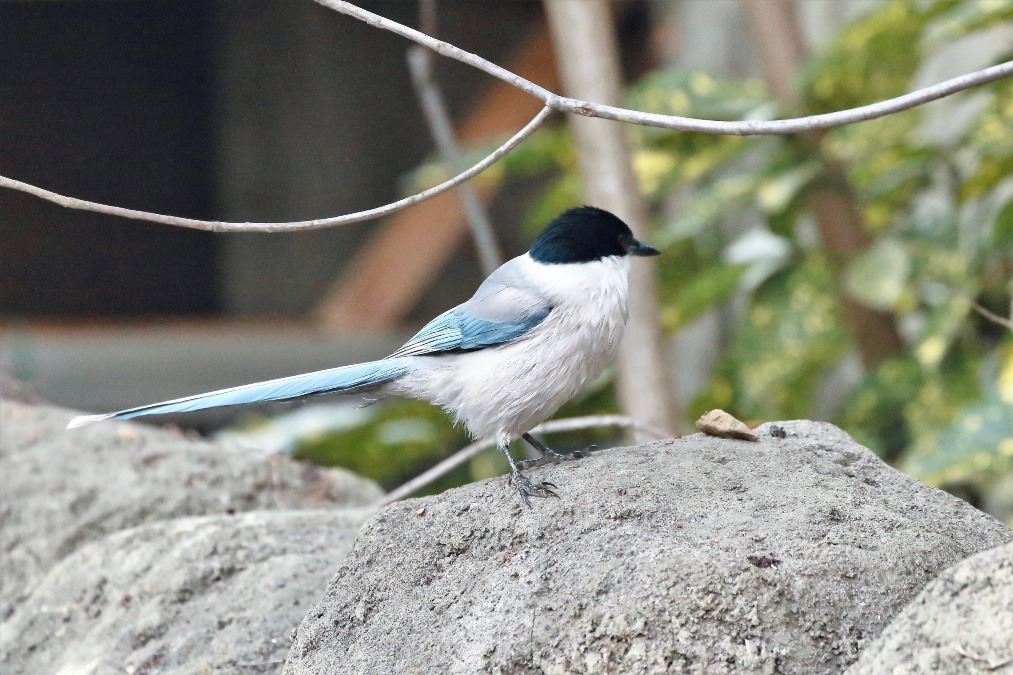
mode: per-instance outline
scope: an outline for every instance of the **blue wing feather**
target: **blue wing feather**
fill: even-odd
[[[72,428],[104,419],[127,419],[147,415],[183,412],[263,401],[286,400],[329,392],[348,393],[367,391],[399,377],[409,369],[403,360],[384,360],[341,367],[220,390],[101,415],[84,416],[73,419],[67,428]]]
[[[525,272],[526,260],[520,257],[507,262],[491,274],[482,284],[470,300],[434,318],[390,357],[423,355],[476,350],[502,345],[521,338],[545,320],[552,310],[552,304],[532,285]]]
[[[435,318],[389,358],[460,351],[471,351],[501,345],[521,337],[543,321],[551,311],[552,307],[540,307],[515,318],[499,321],[479,318],[472,315],[461,306],[448,311]]]

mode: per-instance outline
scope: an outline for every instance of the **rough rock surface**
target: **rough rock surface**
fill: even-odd
[[[920,673],[1013,673],[1013,544],[1008,544],[973,556],[947,569],[928,585],[862,653],[857,663],[848,670],[848,675],[904,675]]]
[[[503,478],[474,484],[433,497],[397,503],[376,515],[363,531],[325,594],[299,626],[285,669],[288,675],[350,673],[660,673],[839,673],[939,571],[972,554],[1012,540],[1013,531],[960,500],[895,471],[830,424],[791,422],[759,427],[759,444],[700,435],[601,453],[582,461],[531,471],[531,476],[559,484],[561,499],[542,499],[526,510]]]
[[[176,517],[266,509],[368,505],[383,493],[375,484],[345,471],[320,469],[282,457],[265,457],[246,451],[225,448],[162,429],[128,423],[103,423],[70,431],[64,428],[74,413],[57,408],[29,406],[4,399],[0,404],[0,619],[4,620],[51,567],[83,544],[119,530],[153,521]]]
[[[293,632],[310,604],[322,594],[330,577],[350,547],[366,511],[306,510],[207,516],[158,522],[117,533],[83,546],[54,567],[31,595],[17,606],[12,617],[0,626],[0,640],[5,646],[0,672],[16,675],[54,674],[97,675],[117,673],[190,675],[196,673],[279,673]]]

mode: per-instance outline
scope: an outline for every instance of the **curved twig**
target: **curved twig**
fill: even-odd
[[[1013,75],[1013,60],[965,75],[894,98],[853,109],[799,118],[765,121],[727,121],[705,120],[649,113],[560,96],[477,55],[356,6],[344,0],[314,0],[319,4],[378,28],[400,35],[445,56],[472,66],[542,100],[546,105],[532,121],[497,150],[473,167],[434,187],[384,206],[335,217],[283,223],[238,223],[202,220],[158,214],[97,203],[66,196],[0,175],[0,187],[21,191],[66,207],[145,221],[218,232],[266,232],[312,230],[356,222],[390,214],[449,190],[486,169],[530,135],[553,110],[629,123],[685,131],[727,135],[780,135],[833,127],[873,119],[918,106],[961,91]]]
[[[997,324],[1006,328],[1011,331],[1013,331],[1013,319],[1003,317],[991,311],[977,302],[972,300],[969,303],[972,309],[985,318]]]
[[[16,180],[0,176],[0,186],[24,192],[66,207],[145,221],[215,232],[267,232],[312,230],[362,221],[390,214],[449,190],[487,169],[533,133],[553,111],[546,106],[524,127],[491,154],[467,170],[429,189],[383,206],[340,216],[312,220],[281,223],[236,222],[209,221],[159,214],[103,204],[66,196]]]
[[[414,45],[408,49],[408,64],[414,87],[429,128],[444,163],[450,171],[460,171],[465,165],[454,132],[450,115],[441,92],[434,79],[431,66],[432,54],[420,45]],[[503,263],[503,257],[496,239],[494,229],[475,187],[468,182],[458,186],[457,193],[468,222],[484,275],[489,275]],[[422,3],[424,9],[428,4]]]
[[[676,130],[726,135],[779,135],[834,127],[876,118],[918,106],[951,94],[1013,75],[1013,61],[1008,62],[954,78],[898,97],[853,109],[792,119],[765,121],[715,121],[649,113],[560,96],[477,55],[356,6],[344,0],[314,0],[322,5],[371,25],[394,33],[429,48],[442,55],[463,62],[506,82],[540,99],[555,110],[628,123]]]

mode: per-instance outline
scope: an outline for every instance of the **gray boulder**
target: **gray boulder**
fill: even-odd
[[[85,543],[122,529],[167,518],[262,509],[309,508],[367,505],[383,494],[375,484],[342,470],[322,470],[284,457],[259,455],[249,451],[226,448],[163,429],[127,423],[103,423],[70,431],[64,428],[74,413],[56,408],[32,406],[5,400],[0,403],[0,566],[0,621],[5,619],[51,567]]]
[[[920,673],[947,674],[982,673],[1013,673],[1013,544],[1007,544],[973,556],[947,569],[928,585],[862,653],[857,663],[848,670],[848,675],[904,675]]]
[[[831,424],[792,422],[758,428],[759,443],[698,436],[603,452],[583,461],[531,471],[532,476],[559,484],[560,499],[542,499],[527,510],[502,478],[474,484],[436,496],[393,504],[369,521],[323,597],[300,624],[284,671],[288,674],[476,672],[505,673],[839,673],[856,660],[861,650],[941,570],[970,555],[1012,540],[1013,531],[962,501],[897,472]]]
[[[0,641],[4,646],[0,671],[13,675],[72,673],[79,675],[123,674],[266,673],[280,672],[294,630],[314,598],[319,598],[337,565],[351,547],[365,511],[305,510],[220,515],[162,521],[117,533],[85,545],[56,565],[29,597],[18,605],[12,617],[0,626]]]

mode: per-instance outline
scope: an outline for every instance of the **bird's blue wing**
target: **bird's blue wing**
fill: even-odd
[[[551,307],[539,307],[515,317],[503,320],[486,319],[477,317],[469,312],[465,304],[446,312],[435,318],[390,357],[396,357],[476,350],[503,344],[521,337],[543,321],[551,311]]]
[[[554,308],[524,272],[525,260],[516,258],[498,268],[484,281],[470,300],[440,315],[431,321],[390,357],[410,356],[478,350],[504,344],[522,338],[545,320]]]

